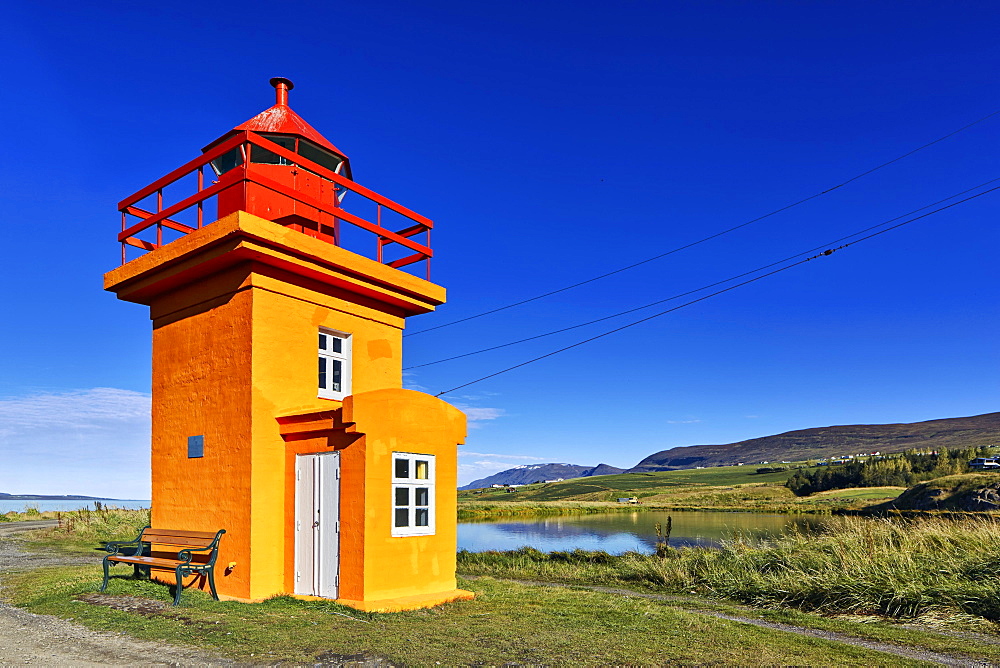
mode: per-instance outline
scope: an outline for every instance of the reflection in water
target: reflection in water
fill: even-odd
[[[655,523],[666,524],[668,515],[672,517],[672,530],[669,544],[673,547],[691,546],[714,547],[722,540],[738,535],[750,538],[765,538],[795,531],[809,533],[818,529],[824,521],[820,518],[773,514],[682,511],[638,511],[600,514],[554,516],[527,518],[502,518],[485,521],[465,521],[458,525],[458,548],[473,551],[496,550],[512,550],[526,545],[546,552],[579,549],[604,551],[616,554],[628,551],[652,553],[656,542]]]

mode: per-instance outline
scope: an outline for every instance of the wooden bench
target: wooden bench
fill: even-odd
[[[99,591],[104,592],[107,586],[109,577],[109,567],[121,563],[133,564],[135,577],[139,576],[141,569],[147,570],[153,568],[173,570],[176,577],[175,606],[179,603],[185,576],[193,574],[206,574],[213,599],[218,600],[214,579],[214,568],[218,553],[218,547],[222,534],[227,533],[224,529],[214,533],[208,532],[156,529],[146,526],[133,541],[112,541],[105,544],[108,555],[103,560],[104,579]],[[127,554],[121,551],[130,548],[131,552]]]

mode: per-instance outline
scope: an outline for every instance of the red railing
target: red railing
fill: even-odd
[[[433,256],[430,241],[431,220],[347,178],[253,132],[244,131],[219,144],[197,158],[178,168],[120,202],[118,208],[122,217],[122,229],[117,238],[122,245],[122,263],[127,262],[126,247],[131,246],[146,251],[155,250],[166,244],[165,233],[190,234],[205,225],[205,202],[226,190],[252,183],[299,203],[330,215],[336,221],[342,221],[376,236],[373,259],[397,269],[424,260],[428,281],[430,277],[430,260]],[[338,188],[354,193],[352,200],[359,197],[375,206],[374,222],[347,210],[336,196],[324,201],[255,172],[249,161],[250,145],[257,146],[283,158],[291,164],[334,184]],[[164,191],[191,175],[196,175],[195,192],[171,204],[164,206]],[[237,148],[242,151],[242,163],[218,176],[211,170],[210,163]],[[383,225],[383,217],[387,211],[403,218],[407,227],[394,232]],[[413,253],[393,260],[386,260],[386,250],[393,251],[393,244]],[[150,211],[138,205],[155,195],[155,211]],[[425,233],[425,243],[419,243],[411,237]],[[190,219],[193,208],[194,219],[187,222],[175,220],[182,215]],[[209,171],[210,185],[206,186],[206,167]],[[129,225],[131,219],[139,220]]]

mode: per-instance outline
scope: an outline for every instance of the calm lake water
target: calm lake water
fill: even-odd
[[[736,533],[750,537],[776,536],[794,530],[808,532],[817,530],[828,518],[798,515],[681,511],[638,511],[598,514],[496,519],[483,521],[461,521],[458,528],[458,548],[473,551],[498,550],[513,550],[523,546],[530,546],[545,552],[578,549],[601,550],[614,554],[630,551],[653,553],[656,540],[655,523],[666,524],[668,515],[673,518],[669,545],[673,547],[690,546],[716,547],[721,540],[732,537]]]
[[[94,500],[6,500],[0,499],[0,514],[12,511],[23,512],[28,507],[36,508],[40,511],[67,511],[85,508],[95,509]],[[150,508],[150,500],[126,500],[98,499],[102,505],[128,509]]]
[[[768,537],[794,530],[808,532],[814,531],[830,519],[822,516],[684,511],[637,511],[596,514],[461,521],[458,526],[458,548],[473,551],[498,550],[512,550],[528,545],[545,552],[577,549],[600,550],[615,554],[630,551],[652,553],[655,548],[655,523],[666,524],[668,515],[673,518],[670,542],[671,547],[692,546],[712,547],[737,533],[750,537]],[[41,510],[64,511],[95,507],[93,501],[40,500],[36,501],[0,500],[0,512],[23,511],[28,506]],[[121,500],[101,499],[101,504],[123,508],[149,508],[150,500]]]

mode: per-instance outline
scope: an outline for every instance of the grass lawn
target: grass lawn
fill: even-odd
[[[424,665],[500,665],[508,663],[559,665],[711,664],[740,665],[918,665],[907,659],[845,644],[717,618],[715,612],[841,633],[935,651],[1000,661],[993,580],[981,578],[997,560],[1000,527],[984,522],[924,522],[905,532],[855,519],[844,520],[844,527],[818,543],[803,536],[785,538],[783,544],[758,548],[738,542],[723,550],[685,550],[668,559],[634,555],[513,553],[460,554],[459,575],[459,586],[477,592],[477,599],[420,611],[386,614],[364,613],[329,602],[305,602],[284,596],[255,604],[213,601],[203,592],[187,590],[179,607],[171,607],[170,587],[126,577],[131,571],[120,567],[105,596],[96,593],[101,580],[100,555],[92,551],[97,539],[116,532],[131,537],[147,518],[141,511],[75,513],[62,529],[40,530],[30,536],[35,549],[92,555],[93,565],[54,567],[3,575],[4,597],[34,612],[58,615],[97,629],[196,646],[243,661],[300,663],[356,657],[382,657],[397,663]],[[894,582],[900,583],[894,596],[916,595],[916,616],[898,615],[897,621],[871,612],[883,609],[880,592],[892,592]],[[514,582],[508,578],[561,581],[559,588]],[[632,595],[590,590],[595,584],[633,589]],[[830,574],[853,570],[852,578],[833,588]],[[943,632],[906,628],[900,623],[938,626]],[[665,600],[642,599],[643,591],[656,596],[670,592]],[[894,551],[907,554],[906,560],[886,558]]]
[[[37,612],[67,617],[93,628],[199,646],[244,661],[311,662],[322,656],[378,656],[408,664],[567,664],[571,665],[696,664],[921,665],[915,662],[865,649],[716,618],[681,609],[674,604],[604,593],[527,585],[486,578],[460,582],[460,586],[477,591],[477,599],[410,613],[367,614],[326,602],[303,602],[284,596],[256,604],[215,602],[202,592],[186,591],[182,607],[169,607],[169,588],[151,582],[114,578],[99,604],[85,601],[99,587],[99,566],[95,566],[51,568],[5,577],[6,593],[15,604]],[[114,609],[108,602],[127,608],[136,602],[128,597],[158,601],[161,606],[146,604],[142,611]]]

